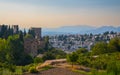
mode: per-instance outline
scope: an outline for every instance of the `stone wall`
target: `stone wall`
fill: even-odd
[[[45,45],[43,39],[42,41],[41,32],[41,28],[31,28],[31,30],[33,30],[35,34],[35,39],[34,37],[30,38],[30,37],[24,39],[24,47],[25,53],[29,54],[34,57],[35,56],[38,54],[38,49],[43,48],[44,48]]]
[[[35,56],[38,54],[38,49],[43,48],[44,48],[45,44],[44,45],[44,41],[33,38],[27,38],[25,39],[24,40],[24,47],[25,53],[29,54],[34,57]]]

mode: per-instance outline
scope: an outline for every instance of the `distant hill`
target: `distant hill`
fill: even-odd
[[[107,26],[104,26],[100,27],[90,31],[88,31],[88,33],[99,34],[97,33],[102,33],[108,31],[120,32],[120,27]]]
[[[86,26],[63,26],[65,27],[55,28],[47,29],[49,28],[45,29],[47,28],[43,28],[42,32],[43,30],[43,36],[46,35],[53,35],[66,34],[87,34],[91,33],[95,34],[102,33],[108,31],[120,32],[120,27],[106,26],[99,27],[97,28],[98,27]]]

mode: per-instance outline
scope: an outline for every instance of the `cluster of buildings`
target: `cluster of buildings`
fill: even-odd
[[[60,35],[50,36],[50,37],[49,41],[52,46],[58,49],[62,49],[63,51],[70,52],[74,51],[80,48],[85,48],[89,50],[90,50],[92,46],[96,43],[100,41],[104,41],[108,43],[110,40],[111,39],[117,36],[120,37],[120,33],[118,33],[110,32],[112,33],[106,32],[102,34],[95,34],[97,35],[90,34],[86,34],[82,35],[78,34],[70,35]]]

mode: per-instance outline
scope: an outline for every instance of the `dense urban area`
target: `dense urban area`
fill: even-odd
[[[108,32],[104,32],[103,34],[94,34],[90,33],[92,34],[87,34],[83,35],[77,34],[69,35],[71,34],[66,35],[62,34],[64,35],[60,35],[50,36],[49,39],[50,44],[55,48],[60,49],[64,51],[69,52],[74,51],[80,48],[85,48],[89,50],[90,50],[93,45],[98,42],[103,41],[107,43],[109,43],[110,40],[116,37],[120,37],[120,33],[115,32],[111,31],[112,32],[106,31]]]

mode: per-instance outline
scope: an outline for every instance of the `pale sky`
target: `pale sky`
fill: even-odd
[[[64,26],[81,25],[101,26],[109,25],[112,26],[120,26],[120,0],[0,0],[0,24],[8,24],[12,25],[13,24],[17,24],[22,28],[37,27],[52,28]]]

